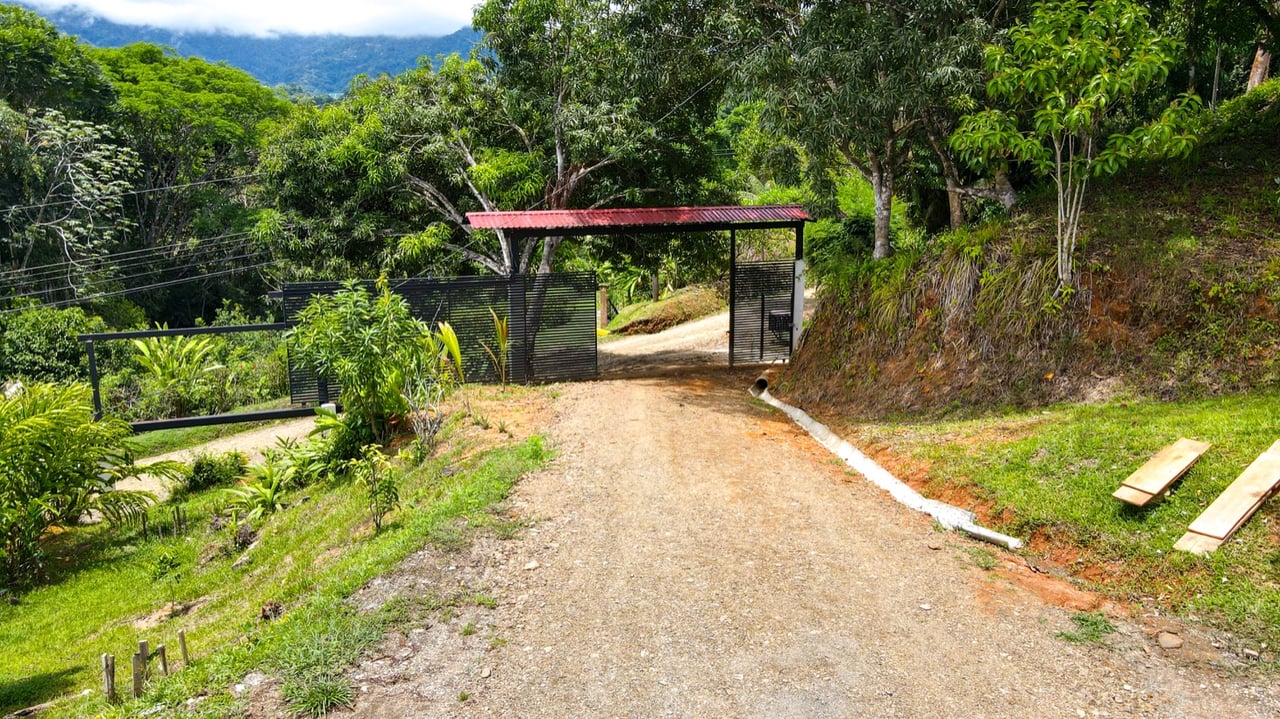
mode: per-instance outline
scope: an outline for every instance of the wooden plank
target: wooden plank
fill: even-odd
[[[1145,505],[1157,496],[1155,495],[1123,485],[1122,485],[1113,493],[1113,497],[1129,504],[1140,507]]]
[[[1280,441],[1277,441],[1248,467],[1189,527],[1188,531],[1211,537],[1225,540],[1245,521],[1280,484]]]
[[[1157,496],[1163,493],[1171,484],[1188,471],[1195,462],[1211,445],[1205,442],[1182,438],[1160,451],[1126,479],[1122,484],[1150,495]]]
[[[1207,537],[1203,535],[1188,531],[1174,544],[1174,549],[1191,553],[1203,555],[1211,553],[1221,546],[1224,540],[1215,538]]]

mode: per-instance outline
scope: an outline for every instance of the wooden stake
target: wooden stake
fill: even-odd
[[[143,679],[145,680],[149,673],[149,663],[151,656],[148,640],[140,640],[138,644],[138,652],[142,660],[142,666]]]
[[[158,658],[161,673],[165,676],[169,676],[169,671],[166,650],[166,645],[162,644],[157,646],[155,653]]]
[[[104,694],[108,702],[113,702],[116,698],[115,675],[115,659],[114,655],[103,653],[102,658],[103,668]]]
[[[140,652],[135,652],[133,656],[132,695],[136,698],[141,696],[143,692],[144,679],[143,676],[145,664],[145,660]]]
[[[185,632],[185,630],[179,630],[178,635],[180,647],[180,650],[184,667],[189,664],[189,658]]]

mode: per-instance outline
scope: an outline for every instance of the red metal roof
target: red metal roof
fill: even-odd
[[[796,205],[760,206],[676,207],[654,208],[479,212],[467,213],[468,222],[475,228],[523,231],[570,231],[578,234],[587,233],[591,230],[656,229],[693,225],[722,225],[725,229],[738,224],[774,223],[784,225],[807,221],[811,219],[803,207]]]

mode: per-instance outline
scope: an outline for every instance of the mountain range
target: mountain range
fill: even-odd
[[[468,27],[440,37],[347,36],[339,35],[282,35],[271,37],[257,37],[216,33],[176,31],[149,26],[119,24],[90,14],[74,6],[51,12],[28,7],[47,18],[62,31],[96,47],[117,47],[136,42],[146,42],[169,47],[181,55],[199,57],[212,62],[223,62],[246,71],[266,85],[336,96],[346,91],[357,75],[397,74],[418,65],[419,58],[433,59],[453,53],[467,54],[480,38],[480,33]]]

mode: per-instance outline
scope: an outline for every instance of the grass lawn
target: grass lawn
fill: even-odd
[[[728,306],[713,288],[706,286],[692,286],[683,288],[656,302],[644,301],[622,308],[606,327],[611,334],[652,334],[685,322],[720,312]]]
[[[173,538],[144,540],[135,529],[94,526],[67,531],[49,541],[49,581],[0,608],[0,714],[86,688],[99,689],[89,698],[62,702],[42,717],[130,716],[151,706],[166,705],[160,716],[234,716],[235,701],[226,688],[257,667],[283,677],[286,696],[303,708],[345,688],[339,670],[379,637],[395,609],[366,616],[354,613],[344,599],[370,579],[390,569],[460,517],[486,524],[485,509],[502,500],[517,479],[549,457],[538,435],[519,442],[501,434],[505,444],[494,449],[475,445],[456,421],[439,456],[408,472],[399,483],[402,506],[375,535],[361,488],[348,483],[319,484],[290,492],[287,507],[262,521],[255,545],[246,550],[234,545],[233,528],[214,528],[211,519],[227,501],[217,488],[185,498],[188,532]],[[112,708],[101,697],[101,654],[115,654],[120,691],[127,693],[130,657],[140,639],[167,644],[171,663],[176,663],[178,629],[184,629],[194,656],[193,665],[151,686],[143,699]],[[259,616],[268,602],[280,603],[283,617],[265,622]],[[152,508],[152,528],[171,517],[171,505]],[[209,695],[193,710],[180,709],[187,698],[207,691]],[[163,609],[173,603],[189,607],[185,614],[170,617]]]
[[[1030,540],[1030,552],[1052,558],[1093,589],[1143,607],[1175,611],[1230,631],[1245,649],[1280,645],[1280,496],[1267,502],[1228,542],[1206,559],[1171,549],[1189,525],[1257,456],[1280,437],[1280,394],[1273,392],[1186,402],[1118,401],[1106,404],[1070,406],[985,419],[915,425],[876,424],[850,430],[864,444],[891,446],[894,454],[920,459],[925,494],[953,500],[962,495],[983,506],[996,528]],[[1137,510],[1110,497],[1123,480],[1154,453],[1180,437],[1203,440],[1214,445],[1161,501]]]
[[[267,421],[159,430],[134,435],[132,442],[137,449],[137,457],[148,457],[196,446],[213,440],[288,420],[269,420]],[[237,408],[232,412],[245,412],[284,408],[289,406],[287,397],[275,400]]]

